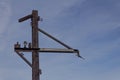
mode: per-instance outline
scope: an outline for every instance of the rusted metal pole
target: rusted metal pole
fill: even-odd
[[[39,47],[38,43],[39,45],[38,37],[38,23],[39,19],[38,12],[37,10],[33,10],[32,13],[32,19],[31,19],[32,21],[31,25],[32,23],[32,48],[39,48]],[[39,74],[40,73],[39,70],[39,54],[37,50],[33,50],[35,51],[32,51],[32,80],[39,80],[40,79]]]
[[[27,42],[24,42],[24,46],[22,49],[19,43],[17,42],[18,43],[14,45],[15,52],[31,67],[32,67],[32,80],[40,80],[41,69],[40,71],[39,66],[39,52],[45,52],[60,53],[77,53],[77,56],[81,58],[82,58],[79,53],[79,50],[75,49],[72,48],[67,45],[54,37],[41,29],[38,28],[38,22],[40,19],[39,15],[38,17],[38,12],[37,10],[33,10],[32,13],[33,14],[31,14],[19,19],[19,22],[21,22],[25,21],[29,19],[31,19],[32,23],[31,21],[32,31],[32,46],[31,43],[27,45]],[[38,31],[39,31],[49,37],[57,42],[67,48],[68,49],[64,49],[50,48],[39,48],[39,42]],[[18,52],[32,52],[32,64],[21,54]]]

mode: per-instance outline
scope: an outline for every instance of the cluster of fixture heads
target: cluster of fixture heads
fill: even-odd
[[[32,48],[32,44],[27,42],[28,41],[24,41],[23,44],[23,48]],[[21,46],[18,41],[14,46],[16,48],[21,48]]]

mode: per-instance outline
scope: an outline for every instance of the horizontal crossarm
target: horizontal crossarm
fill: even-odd
[[[31,52],[35,50],[37,50],[39,52],[44,52],[42,53],[46,52],[57,53],[77,53],[77,56],[81,58],[82,58],[79,53],[79,50],[75,49],[66,49],[52,48],[15,48],[15,51],[18,52]]]
[[[24,17],[19,19],[19,20],[17,21],[22,22],[28,19],[32,18],[32,14],[28,15]]]
[[[79,51],[76,49],[66,49],[52,48],[15,48],[15,51],[22,52],[31,52],[35,50],[39,51],[40,52],[50,52],[63,53],[77,53]]]

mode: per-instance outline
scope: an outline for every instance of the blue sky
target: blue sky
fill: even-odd
[[[0,80],[32,80],[31,77],[31,69],[14,51],[14,45],[18,40],[22,45],[23,41],[27,41],[30,42],[31,40],[31,31],[30,20],[20,23],[18,23],[18,19],[31,13],[32,10],[35,9],[39,11],[39,14],[43,20],[42,22],[39,22],[39,27],[47,32],[51,34],[60,40],[72,47],[80,50],[81,54],[85,59],[85,60],[80,59],[74,54],[40,54],[40,66],[42,70],[41,80],[67,80],[65,79],[74,80],[120,80],[120,75],[119,77],[120,71],[120,36],[119,38],[120,30],[120,1],[118,0],[34,0],[36,1],[30,0],[0,0],[0,56]],[[40,47],[63,47],[58,44],[52,40],[40,33],[39,35],[40,41]],[[31,53],[24,53],[27,58],[31,61]]]

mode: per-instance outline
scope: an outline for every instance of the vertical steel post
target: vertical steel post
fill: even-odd
[[[32,47],[30,43],[27,47],[27,42],[23,42],[25,43],[23,48],[21,48],[19,43],[17,41],[17,45],[16,43],[15,46],[14,45],[16,53],[30,66],[32,67],[32,80],[40,80],[41,69],[40,71],[39,66],[39,52],[55,52],[59,53],[57,52],[64,53],[77,53],[78,57],[83,58],[79,55],[79,51],[76,49],[74,49],[70,47],[54,37],[42,30],[38,28],[38,22],[40,19],[39,15],[38,17],[38,12],[37,10],[33,10],[32,13],[33,14],[31,14],[19,19],[19,22],[22,22],[28,19],[31,19],[32,33]],[[69,49],[62,49],[46,48],[39,48],[39,40],[38,31],[42,32],[44,34],[54,40],[62,45],[67,48]],[[32,64],[21,54],[18,52],[27,52],[25,51],[32,52]]]
[[[37,10],[33,10],[32,13],[32,24],[31,22],[32,26],[32,48],[39,48],[39,44],[38,46],[39,43],[38,38],[38,23],[39,19],[38,12]],[[32,51],[32,80],[39,80],[40,79],[39,72],[39,54],[37,50],[33,50],[35,51]]]

